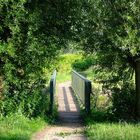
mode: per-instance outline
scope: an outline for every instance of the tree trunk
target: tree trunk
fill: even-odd
[[[136,116],[139,120],[140,118],[140,59],[136,61],[135,74],[136,80],[135,78],[136,82],[135,80],[136,86]]]

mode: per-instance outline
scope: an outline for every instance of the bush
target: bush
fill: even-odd
[[[98,89],[99,86],[95,87],[94,88],[93,93],[94,91],[94,96],[91,96],[91,109],[92,107],[91,115],[91,119],[92,117],[94,121],[109,121],[107,120],[114,121],[124,120],[133,121],[135,118],[135,94],[136,94],[133,82],[131,81],[127,82],[127,81],[121,85],[117,86],[119,85],[114,86],[109,90],[111,90],[109,94],[105,93],[103,94],[101,89]]]
[[[79,54],[69,54],[71,53],[67,54],[61,55],[60,56],[58,60],[57,66],[56,67],[58,72],[63,73],[67,73],[71,72],[73,63],[76,61],[79,61],[77,60],[81,59],[81,55]]]
[[[22,112],[25,116],[32,117],[40,116],[42,115],[46,115],[46,113],[49,109],[49,100],[46,92],[44,95],[41,90],[43,87],[42,83],[38,82],[34,83],[31,88],[27,89],[23,89],[25,90],[19,93],[11,94],[8,92],[7,91],[2,95],[3,99],[1,100],[0,101],[0,114],[6,115],[12,113],[18,112],[18,111]]]
[[[117,118],[124,119],[132,119],[134,118],[135,110],[135,94],[134,85],[128,82],[127,82],[123,85],[122,89],[116,88],[113,89],[112,100],[113,103],[112,110],[114,114]]]
[[[83,58],[75,61],[72,65],[73,68],[78,71],[83,71],[87,69],[91,66],[93,65],[93,58],[89,57],[85,58],[83,60]]]

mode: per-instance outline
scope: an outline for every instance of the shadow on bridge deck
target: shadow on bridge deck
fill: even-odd
[[[74,95],[73,91],[71,87],[71,83],[69,82],[65,82],[67,83],[63,83],[59,84],[58,89],[58,104],[59,120],[62,122],[67,122],[74,123],[78,122],[76,123],[82,122],[82,120],[80,116],[80,108],[77,101],[75,96]]]

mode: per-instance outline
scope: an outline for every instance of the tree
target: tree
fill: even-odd
[[[15,111],[19,109],[25,114],[29,116],[34,116],[38,113],[39,115],[39,104],[41,100],[40,91],[48,79],[45,75],[44,68],[52,70],[53,63],[57,57],[58,53],[62,46],[65,46],[68,39],[70,40],[75,33],[71,30],[76,21],[78,16],[81,3],[79,0],[67,0],[69,1],[61,0],[62,1],[57,0],[51,1],[53,0],[20,0],[16,1],[12,0],[1,0],[0,3],[0,76],[2,79],[4,87],[2,100],[0,100],[0,109],[1,113],[6,114],[10,112]]]
[[[108,1],[100,0],[94,0],[86,2],[88,6],[84,10],[87,16],[86,23],[84,28],[83,41],[84,46],[83,49],[88,53],[94,53],[98,56],[97,64],[98,63],[100,71],[110,72],[109,78],[113,84],[113,79],[117,83],[120,81],[124,83],[128,81],[133,78],[132,74],[135,70],[136,80],[136,116],[140,119],[140,84],[139,86],[140,78],[140,60],[139,62],[140,54],[140,35],[139,28],[140,14],[139,16],[140,8],[139,10],[140,2],[138,1],[116,0],[115,1],[107,0]]]

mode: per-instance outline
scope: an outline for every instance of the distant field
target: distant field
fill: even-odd
[[[59,60],[57,66],[57,83],[59,83],[71,80],[71,75],[72,65],[74,61],[81,58],[83,56],[79,54],[63,54],[65,55],[61,55],[59,58]]]
[[[71,79],[71,73],[59,73],[58,71],[57,76],[57,82],[60,83],[64,82],[72,80]]]

